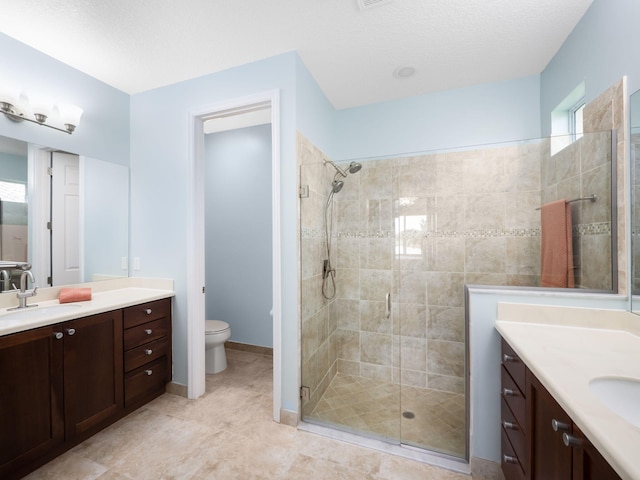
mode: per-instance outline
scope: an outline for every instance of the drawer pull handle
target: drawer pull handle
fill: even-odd
[[[69,336],[73,336],[76,332],[77,331],[73,328],[70,328],[66,329],[67,333]]]
[[[503,390],[502,392],[504,396],[516,396],[515,390],[507,388],[503,388]]]
[[[149,308],[145,310],[145,312],[147,315],[151,315],[152,311],[153,310]]]
[[[503,363],[511,362],[515,362],[517,361],[516,357],[507,354],[503,354]]]
[[[150,335],[153,333],[152,329],[146,329],[144,330],[145,334]]]
[[[502,424],[505,429],[517,430],[518,429],[517,425],[511,422],[506,421],[502,421]]]
[[[506,455],[503,455],[503,462],[506,463],[517,464],[518,462],[517,458],[509,455],[504,454]]]
[[[151,369],[146,369],[148,370],[144,370],[144,372],[147,376],[151,376],[153,372]]]
[[[563,433],[562,437],[564,445],[568,447],[581,447],[583,442],[581,438],[570,435],[567,433]]]
[[[569,431],[569,425],[566,423],[559,421],[555,419],[552,419],[551,424],[553,430],[557,432],[560,431]]]
[[[152,355],[153,351],[152,349],[145,349],[145,354],[148,355]]]
[[[54,338],[57,340],[59,340],[63,338],[64,334],[61,332],[55,332],[54,334]]]

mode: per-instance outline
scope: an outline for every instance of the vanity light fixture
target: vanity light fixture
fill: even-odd
[[[59,104],[54,107],[52,102],[38,96],[34,96],[31,102],[26,102],[29,108],[33,113],[33,119],[28,117],[24,106],[20,105],[21,90],[14,87],[4,87],[0,86],[0,110],[6,117],[15,122],[26,121],[47,127],[70,134],[75,130],[79,123],[83,110],[75,105],[65,104]],[[58,111],[60,119],[65,128],[59,128],[46,122],[55,107]]]

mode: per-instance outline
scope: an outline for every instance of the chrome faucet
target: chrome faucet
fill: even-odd
[[[19,300],[19,304],[17,307],[7,310],[12,310],[37,306],[37,304],[27,305],[27,298],[31,297],[36,296],[37,289],[37,285],[34,285],[35,281],[33,274],[30,270],[25,270],[21,273],[20,280],[20,289],[16,295]],[[33,287],[31,290],[27,290],[27,280],[29,280]]]
[[[10,281],[10,277],[11,277],[8,271],[3,269],[1,270],[0,271],[0,281],[1,285],[0,287],[0,291],[5,291],[9,290],[11,285]]]

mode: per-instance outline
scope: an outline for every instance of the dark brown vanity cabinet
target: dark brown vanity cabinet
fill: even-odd
[[[535,376],[531,372],[504,339],[502,345],[502,470],[507,480],[615,480],[620,478],[613,469],[583,434],[563,409]]]
[[[0,337],[0,478],[12,477],[12,472],[23,469],[64,442],[63,388],[63,334],[56,328],[44,327],[26,332]]]
[[[0,337],[0,479],[20,478],[85,439],[162,393],[171,378],[171,299],[167,299],[138,306],[120,309]],[[153,330],[152,334],[142,332],[149,341],[140,341],[140,346],[147,346],[140,353],[142,361],[127,355],[132,349],[127,349],[127,330],[123,329],[132,313],[142,308],[160,313],[162,328],[156,329],[154,324],[141,324]],[[137,380],[138,371],[143,371],[142,380]]]
[[[171,352],[171,305],[170,300],[161,300],[124,309],[124,342],[125,358],[124,362],[125,378],[125,404],[127,408],[145,403],[165,391],[165,386],[170,380]]]

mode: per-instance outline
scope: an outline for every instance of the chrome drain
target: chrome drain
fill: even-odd
[[[409,419],[413,419],[415,418],[415,414],[413,412],[409,411],[406,411],[402,413],[402,415],[403,417]]]

